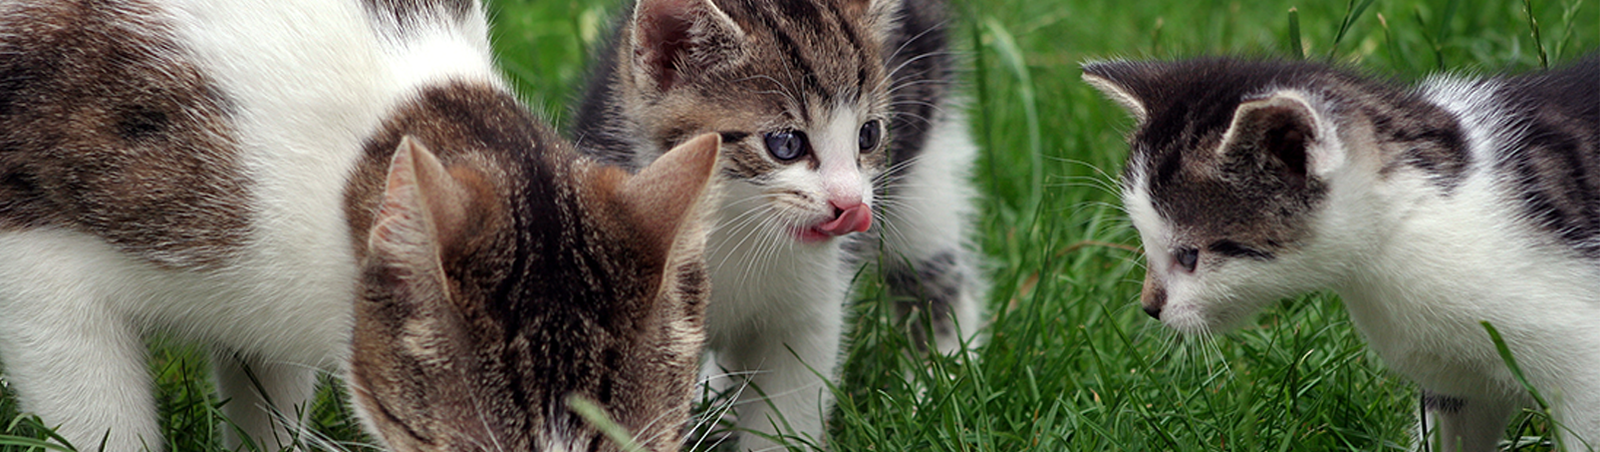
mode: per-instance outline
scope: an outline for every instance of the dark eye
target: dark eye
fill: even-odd
[[[772,156],[782,161],[794,160],[805,155],[808,147],[805,136],[802,132],[790,131],[772,132],[764,135],[766,147]]]
[[[877,120],[872,120],[864,124],[860,130],[858,137],[858,142],[860,149],[864,152],[869,151],[876,148],[881,140],[882,130],[881,123]]]
[[[1194,272],[1196,267],[1198,256],[1198,249],[1191,247],[1180,247],[1173,251],[1174,257],[1181,266],[1188,272]]]

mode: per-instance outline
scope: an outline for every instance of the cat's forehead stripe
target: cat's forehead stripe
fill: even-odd
[[[867,69],[875,65],[875,53],[861,42],[861,35],[854,29],[856,25],[835,3],[823,2],[820,6],[807,2],[773,2],[775,3],[728,5],[724,10],[736,19],[751,20],[760,24],[759,29],[769,31],[787,69],[775,69],[802,84],[805,92],[815,96],[818,102],[833,103],[838,95],[859,96],[864,93],[870,77]],[[848,56],[841,59],[837,52],[845,52]],[[773,69],[762,69],[769,73]]]
[[[826,100],[831,98],[831,94],[828,90],[821,86],[820,82],[815,75],[816,71],[801,53],[797,44],[789,31],[779,26],[776,20],[765,15],[757,15],[756,16],[768,29],[772,30],[774,37],[785,54],[790,65],[799,71],[801,81],[806,89]]]

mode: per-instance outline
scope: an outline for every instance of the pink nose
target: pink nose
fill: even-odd
[[[817,231],[833,236],[838,236],[856,232],[864,232],[870,229],[872,221],[872,213],[870,207],[863,203],[858,202],[849,206],[842,206],[836,201],[831,201],[837,213],[837,218],[816,226]]]

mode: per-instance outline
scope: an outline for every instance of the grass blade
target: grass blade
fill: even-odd
[[[1151,55],[1159,55],[1161,51],[1161,42],[1162,32],[1164,28],[1164,17],[1157,17],[1151,34]]]
[[[1548,404],[1535,387],[1528,383],[1523,373],[1501,335],[1488,321],[1482,321],[1481,324],[1486,330],[1496,347],[1497,351],[1517,381],[1527,389],[1535,400],[1541,410],[1548,410]]]
[[[1338,46],[1342,41],[1354,23],[1375,0],[1364,0],[1358,5],[1352,0],[1347,5],[1346,13],[1342,20],[1328,53],[1329,59],[1334,56]]]
[[[1451,30],[1449,25],[1453,20],[1455,15],[1459,9],[1460,4],[1460,0],[1450,0],[1446,5],[1444,12],[1439,19],[1434,37],[1436,42],[1443,43],[1450,38],[1450,34]]]
[[[1437,68],[1441,70],[1445,70],[1444,58],[1442,52],[1442,45],[1438,35],[1445,33],[1441,31],[1437,34],[1423,34],[1424,38],[1427,42],[1433,54]],[[1414,6],[1413,11],[1415,20],[1417,24],[1418,28],[1424,29],[1428,28],[1427,21],[1423,16],[1420,8]]]
[[[1500,333],[1486,320],[1479,323],[1484,327],[1495,346],[1498,353],[1514,377],[1532,396],[1542,413],[1549,413],[1549,404],[1536,387],[1528,383],[1521,369]],[[1566,450],[1561,443],[1561,435],[1556,435],[1557,450]],[[1551,423],[1556,421],[1551,417]]]
[[[1554,55],[1559,60],[1565,53],[1566,47],[1570,43],[1574,26],[1574,19],[1584,3],[1583,0],[1579,0],[1569,5],[1563,2],[1564,7],[1562,18],[1563,29],[1562,36],[1556,41]]]
[[[14,436],[0,435],[0,446],[19,446],[31,449],[47,450],[51,450],[67,452],[75,452],[76,449],[69,448],[56,443],[32,438]]]
[[[1392,65],[1403,68],[1408,72],[1413,69],[1408,58],[1406,58],[1401,47],[1396,45],[1395,40],[1386,18],[1382,13],[1375,13],[1384,34],[1385,42],[1388,52],[1390,61]]]
[[[1306,52],[1302,40],[1298,9],[1292,6],[1288,11],[1289,31],[1290,47],[1293,54],[1299,59],[1304,60],[1306,57]]]
[[[624,428],[610,419],[608,415],[602,408],[579,395],[572,395],[567,398],[568,407],[619,446],[620,449],[626,452],[645,452],[647,451],[632,440],[632,435]]]
[[[1024,218],[1033,218],[1041,204],[1044,188],[1044,170],[1042,136],[1033,82],[1023,52],[1012,35],[1003,24],[991,16],[984,19],[984,26],[993,39],[992,43],[1000,60],[1017,81],[1019,99],[1023,104],[1028,137],[1031,172],[1030,188]]]
[[[1549,59],[1541,37],[1540,28],[1537,19],[1534,14],[1531,0],[1523,0],[1524,10],[1526,13],[1528,24],[1536,47],[1542,69],[1549,69]]]

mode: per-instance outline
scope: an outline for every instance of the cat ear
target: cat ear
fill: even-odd
[[[1133,87],[1137,86],[1147,79],[1152,71],[1149,63],[1145,63],[1115,60],[1085,62],[1082,66],[1083,80],[1126,109],[1137,119],[1142,122],[1147,119],[1146,101],[1137,95]]]
[[[1261,152],[1280,163],[1291,180],[1302,181],[1309,176],[1324,176],[1342,161],[1337,144],[1333,145],[1333,126],[1323,120],[1316,107],[1298,91],[1284,90],[1265,96],[1244,101],[1236,108],[1232,122],[1223,136],[1219,152],[1226,154],[1238,152]]]
[[[380,207],[368,237],[368,260],[364,269],[362,298],[357,304],[348,374],[353,399],[364,420],[395,450],[419,450],[414,432],[418,427],[435,424],[440,420],[476,416],[467,387],[462,386],[477,365],[469,330],[451,297],[440,256],[461,242],[475,220],[470,212],[476,196],[473,179],[452,173],[417,138],[403,136],[391,160]],[[485,438],[489,426],[465,422],[463,436]],[[431,437],[434,442],[451,440]]]
[[[887,38],[891,28],[895,28],[891,24],[894,18],[900,11],[905,0],[845,0],[843,9],[848,14],[860,17],[864,17],[869,29],[874,31],[880,40]]]
[[[635,7],[631,25],[631,39],[633,74],[637,85],[650,88],[658,93],[665,93],[678,84],[684,73],[696,73],[713,68],[735,58],[745,35],[737,24],[710,0],[640,0]]]
[[[721,141],[719,133],[706,133],[672,149],[623,183],[618,196],[646,235],[663,251],[667,251],[676,245],[680,237],[692,234],[703,234],[703,227],[709,212],[714,208],[717,182],[716,172]]]
[[[410,266],[438,265],[439,254],[458,245],[473,226],[469,215],[477,191],[470,188],[468,183],[446,169],[439,159],[418,140],[410,136],[404,136],[392,158],[381,203],[368,238],[368,252]]]

